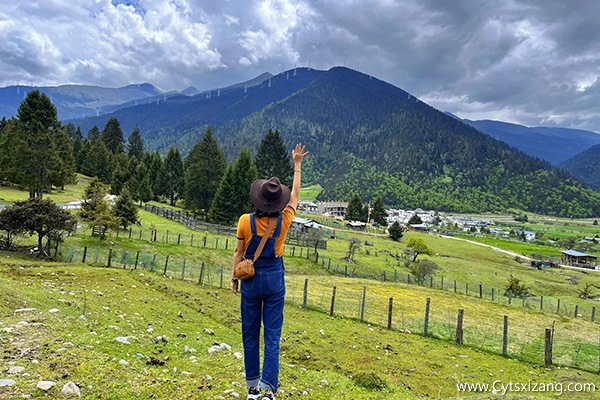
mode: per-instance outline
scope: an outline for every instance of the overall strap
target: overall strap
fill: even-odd
[[[252,235],[257,235],[256,224],[255,219],[255,215],[252,213],[249,214],[250,219],[251,231]]]
[[[276,222],[279,220],[277,219],[271,219],[269,222],[268,226],[254,254],[254,258],[253,261],[255,261],[259,258],[262,251],[270,234],[274,227]]]

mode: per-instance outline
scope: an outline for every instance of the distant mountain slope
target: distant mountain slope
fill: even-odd
[[[347,199],[356,191],[366,201],[380,195],[387,205],[411,208],[420,207],[459,212],[502,210],[512,207],[545,214],[579,216],[600,215],[600,194],[578,183],[546,162],[526,155],[456,119],[443,114],[399,88],[372,77],[346,68],[337,67],[324,72],[304,68],[279,74],[250,89],[242,88],[225,89],[191,97],[174,97],[162,102],[121,109],[109,115],[76,121],[86,133],[94,124],[101,128],[111,116],[117,117],[127,135],[137,125],[144,136],[148,148],[164,151],[170,146],[178,146],[185,154],[201,137],[207,125],[212,125],[230,160],[234,159],[245,144],[256,150],[268,128],[279,129],[289,149],[298,141],[307,144],[311,153],[304,168],[306,183],[320,183],[324,189],[319,199]]]
[[[575,129],[552,127],[530,127],[498,121],[484,120],[475,121],[463,120],[468,124],[496,139],[504,142],[526,153],[550,162],[555,166],[592,146],[600,143],[600,134],[589,131]]]
[[[595,190],[600,191],[600,144],[593,146],[586,150],[563,162],[560,166],[570,172],[577,178],[586,183]]]
[[[75,85],[66,85],[54,87],[11,86],[0,88],[0,117],[8,118],[16,115],[16,111],[28,92],[37,89],[49,96],[57,108],[59,119],[64,120],[78,118],[103,112],[111,106],[117,106],[128,102],[143,101],[163,94],[150,83],[129,85],[119,88],[108,88],[95,86]]]

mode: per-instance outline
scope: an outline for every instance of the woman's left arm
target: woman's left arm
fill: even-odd
[[[236,265],[243,260],[244,253],[245,247],[245,240],[238,238],[236,244],[234,251],[233,258],[233,262],[232,277],[230,287],[234,294],[238,294],[239,290],[239,281],[234,275],[235,265]]]

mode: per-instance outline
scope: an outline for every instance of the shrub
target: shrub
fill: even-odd
[[[370,390],[381,390],[387,387],[387,383],[380,377],[376,373],[372,372],[367,372],[361,371],[356,374],[353,378],[353,380],[357,386]]]

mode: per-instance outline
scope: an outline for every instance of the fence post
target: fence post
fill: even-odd
[[[382,273],[382,281],[385,282],[386,282],[386,273],[385,269]]]
[[[464,313],[464,309],[459,309],[458,312],[458,316],[456,332],[456,344],[462,345],[463,343],[463,327]]]
[[[120,228],[121,227],[117,228],[116,233],[116,237],[119,238],[119,234]]]
[[[387,328],[391,330],[392,328],[392,322],[393,304],[393,297],[391,297],[389,298],[388,315],[388,319]]]
[[[201,267],[201,269],[199,277],[199,284],[202,284],[203,282],[205,266],[205,264],[203,260]]]
[[[157,254],[155,253],[153,257],[152,263],[151,266],[151,271],[155,271],[154,270],[155,267]]]
[[[548,367],[552,365],[552,329],[550,328],[546,328],[545,331],[545,366]]]
[[[465,285],[465,293],[466,295],[470,294],[467,292],[469,292],[468,287],[468,282],[466,282]]]
[[[360,321],[363,322],[364,322],[364,315],[366,303],[366,296],[367,286],[365,285],[363,285],[363,293],[361,307]]]
[[[411,284],[411,276],[409,273],[407,276],[407,283],[410,284]]]
[[[134,268],[135,271],[137,269],[139,257],[139,251],[137,251],[136,256]]]
[[[347,277],[347,271],[348,267],[346,264],[345,268],[344,277]]]
[[[169,257],[168,253],[166,257],[165,264],[163,274],[165,277],[167,273],[167,272]]]
[[[177,245],[178,244],[179,245],[181,241],[181,235],[179,232],[178,237]]]
[[[512,291],[509,291],[508,294],[508,304],[511,305],[512,303]]]
[[[140,229],[139,240],[142,240],[143,231],[144,230]]]
[[[109,250],[108,258],[107,267],[111,267],[111,262],[113,250],[111,247]]]
[[[218,242],[219,238],[215,238],[215,249],[218,249]]]
[[[228,250],[228,246],[229,238],[226,238],[226,240],[225,249]]]
[[[129,237],[127,238],[131,239],[132,233],[132,227],[130,227],[129,230]]]
[[[433,276],[431,276],[430,279],[430,287],[433,288]]]
[[[193,232],[191,235],[191,239],[190,246],[194,247],[193,246],[194,236]]]
[[[203,245],[204,249],[206,246],[207,238],[205,235],[203,238]]]
[[[426,300],[425,320],[424,323],[424,336],[427,337],[428,335],[428,330],[430,314],[430,305],[431,299],[428,297]]]
[[[594,307],[596,306],[592,307],[591,318],[591,322],[595,322],[596,307]]]
[[[557,312],[555,313],[560,314],[560,299],[558,299],[557,302]]]
[[[303,297],[303,308],[307,308],[307,303],[308,289],[308,285],[309,279],[307,278],[306,277],[304,282]]]
[[[440,287],[443,291],[444,287],[444,278],[442,275],[441,280],[441,285]]]
[[[575,305],[574,318],[577,318],[579,313],[579,305],[577,304]]]
[[[493,287],[491,290],[491,299],[493,303],[495,300],[495,290]]]
[[[398,270],[394,269],[394,282],[397,282],[397,271]]]
[[[85,246],[83,251],[82,262],[83,263],[87,262],[86,261],[87,250],[87,246]]]
[[[543,303],[544,297],[542,296],[540,296],[540,311],[543,311]]]
[[[185,257],[183,261],[182,272],[181,279],[184,280],[185,278],[185,272],[186,264],[186,260]]]
[[[457,290],[457,283],[455,279],[454,281],[454,291],[456,294]]]
[[[333,316],[334,310],[335,299],[336,293],[336,287],[334,284],[333,288],[331,300],[330,312],[330,316]]]
[[[166,233],[166,242],[168,245],[169,241],[169,230],[167,230]]]
[[[225,266],[221,265],[220,276],[220,288],[223,288],[224,276],[224,267]]]
[[[483,298],[483,288],[481,282],[479,285],[479,297],[480,299]]]
[[[502,352],[503,356],[507,356],[508,354],[508,317],[506,314],[504,317],[503,337],[503,341]]]

